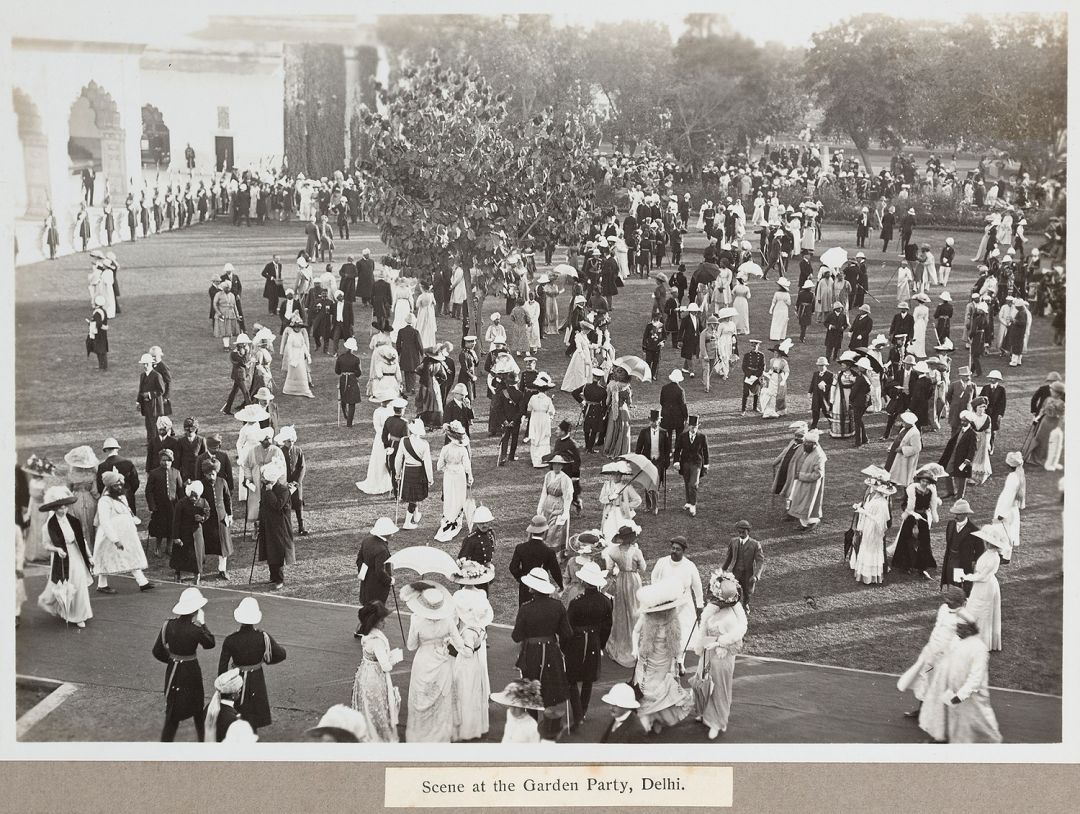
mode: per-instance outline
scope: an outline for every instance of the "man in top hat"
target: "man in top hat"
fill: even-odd
[[[688,419],[687,430],[679,435],[673,454],[673,461],[683,477],[686,497],[684,507],[692,517],[696,515],[699,479],[708,472],[709,460],[708,444],[704,434],[699,432],[698,416],[692,414]]]
[[[967,500],[958,498],[949,510],[953,517],[948,521],[945,531],[945,548],[941,569],[941,586],[952,585],[963,589],[966,595],[970,595],[974,583],[963,578],[965,574],[974,574],[975,564],[985,549],[984,541],[975,534],[980,528],[972,520],[973,512]]]
[[[172,742],[181,722],[192,717],[199,742],[204,741],[204,693],[202,675],[197,656],[198,648],[213,649],[216,643],[214,636],[206,625],[203,609],[207,601],[197,587],[185,588],[172,610],[174,617],[163,623],[152,649],[154,658],[165,664],[165,720],[161,735],[161,742]]]
[[[815,430],[822,415],[829,421],[831,414],[831,397],[834,375],[828,368],[829,361],[824,355],[816,359],[816,369],[811,378],[808,391],[811,398],[812,421],[809,426]]]
[[[647,490],[645,497],[646,511],[651,511],[654,515],[659,512],[658,499],[659,486],[665,483],[666,471],[671,461],[671,442],[669,434],[660,426],[661,410],[651,409],[649,417],[649,426],[644,428],[639,432],[634,449],[635,453],[644,456],[656,466],[658,473],[657,490]]]
[[[359,380],[362,373],[362,364],[360,359],[356,354],[358,347],[357,342],[351,335],[344,340],[344,350],[335,360],[335,373],[338,377],[339,400],[341,411],[345,418],[347,427],[351,427],[354,421],[356,405],[363,397],[363,392],[359,384]]]
[[[606,414],[607,392],[602,382],[605,376],[604,371],[600,368],[593,368],[591,372],[593,377],[592,381],[585,384],[581,392],[582,402],[583,428],[586,453],[593,453],[597,447],[602,447],[606,428]]]
[[[263,296],[268,302],[268,314],[273,315],[278,313],[279,300],[284,292],[282,270],[282,264],[278,255],[274,254],[270,262],[265,265],[261,273],[265,281],[264,285]]]
[[[979,395],[987,400],[987,413],[991,419],[991,446],[994,442],[994,437],[1000,428],[1000,422],[1006,411],[1007,397],[1005,389],[1002,385],[1002,375],[998,370],[993,370],[987,375],[988,383],[981,388]]]
[[[803,437],[804,454],[799,463],[791,489],[788,516],[798,520],[802,529],[808,529],[818,524],[822,519],[826,456],[819,444],[820,430],[809,430]]]
[[[609,706],[612,718],[600,738],[600,743],[640,743],[645,742],[647,735],[636,711],[640,706],[632,686],[626,683],[620,683],[615,685],[600,699]]]
[[[849,343],[849,349],[869,347],[870,337],[874,324],[872,319],[870,306],[864,303],[857,306],[858,310],[851,323],[850,329],[851,333]]]
[[[398,353],[400,368],[404,376],[405,393],[412,393],[415,389],[417,378],[417,369],[424,358],[424,350],[420,334],[415,325],[416,317],[410,312],[405,318],[406,324],[398,330],[395,346]]]
[[[742,357],[742,371],[744,376],[742,392],[741,409],[741,415],[745,416],[747,411],[747,397],[752,394],[752,412],[759,412],[759,398],[761,379],[765,369],[765,355],[759,351],[761,340],[750,339],[750,350]]]
[[[613,601],[600,590],[605,587],[608,574],[594,561],[590,560],[578,568],[575,578],[583,584],[583,592],[570,601],[567,608],[567,618],[573,632],[572,636],[564,645],[567,678],[569,686],[569,698],[573,719],[570,729],[575,731],[585,719],[589,706],[593,684],[600,676],[602,655],[613,625]]]
[[[256,627],[262,620],[262,613],[257,600],[251,596],[243,598],[234,611],[234,620],[241,626],[238,630],[228,635],[223,641],[218,664],[218,676],[233,668],[241,672],[242,683],[235,708],[254,731],[272,724],[271,709],[262,665],[278,664],[286,659],[286,651],[270,634]]]
[[[334,294],[334,299],[328,306],[328,334],[329,340],[332,344],[332,351],[336,356],[338,352],[339,342],[348,340],[352,338],[354,327],[353,305],[346,300],[344,292],[339,289]]]
[[[390,554],[388,543],[391,536],[399,531],[398,527],[389,517],[380,517],[361,542],[356,558],[359,592],[359,604],[364,606],[377,601],[385,603],[394,583],[388,561]]]
[[[908,354],[903,357],[899,370],[888,380],[886,389],[890,397],[887,409],[888,416],[881,440],[888,440],[892,428],[896,420],[901,413],[909,409],[912,403],[912,391],[913,387],[918,390],[917,384],[921,374],[915,371],[917,361],[913,354]]]
[[[399,482],[401,473],[396,469],[397,451],[401,442],[408,434],[408,424],[404,418],[403,414],[408,403],[406,399],[399,398],[389,403],[394,414],[387,417],[383,425],[381,441],[387,457],[387,468],[391,476],[392,486],[392,494],[396,497],[398,493]]]
[[[574,635],[563,603],[551,595],[561,588],[561,581],[553,584],[551,572],[540,567],[535,567],[521,575],[519,588],[522,596],[511,636],[512,640],[520,644],[520,650],[516,665],[524,679],[539,680],[545,709],[539,725],[541,737],[545,740],[555,740],[561,728],[561,722],[570,693],[565,671],[563,651],[567,648]]]
[[[837,300],[832,307],[832,311],[824,317],[825,335],[825,356],[828,360],[835,361],[839,356],[844,335],[849,326],[849,322],[844,304]]]
[[[681,320],[679,338],[681,359],[683,359],[682,373],[693,379],[695,375],[691,367],[691,363],[700,356],[700,335],[703,330],[703,325],[700,319],[700,308],[696,302],[691,302],[686,308],[686,313]]]
[[[102,475],[108,471],[116,471],[124,479],[124,492],[127,502],[132,514],[137,514],[136,497],[140,479],[136,468],[132,461],[119,457],[120,445],[114,438],[109,438],[104,441],[102,448],[104,459],[97,467],[96,486],[99,495],[104,493]]]
[[[658,311],[652,318],[649,324],[644,329],[642,340],[642,349],[645,360],[650,369],[653,380],[657,379],[661,353],[664,343],[663,315]]]
[[[688,415],[688,410],[684,391],[682,387],[683,377],[682,370],[674,369],[669,374],[669,381],[662,386],[659,397],[660,405],[660,427],[666,434],[668,438],[668,446],[673,447],[674,439],[683,433]]]
[[[762,543],[750,537],[751,524],[745,518],[736,523],[737,536],[730,541],[722,569],[733,574],[741,587],[741,600],[744,608],[748,613],[750,600],[763,571],[765,560]]]
[[[686,555],[690,544],[684,536],[678,535],[670,539],[670,554],[656,560],[650,576],[651,583],[656,584],[670,580],[680,585],[683,599],[679,606],[678,613],[681,631],[685,637],[678,645],[680,649],[676,657],[680,674],[684,665],[685,643],[689,639],[704,606],[704,598],[699,569]]]
[[[569,462],[563,468],[564,473],[572,479],[574,491],[574,498],[572,503],[579,511],[582,509],[580,477],[581,463],[581,454],[579,449],[571,435],[573,427],[569,420],[563,419],[558,426],[558,436],[552,446],[551,456],[560,455]]]
[[[510,573],[519,584],[519,605],[526,603],[530,597],[529,588],[521,581],[523,577],[537,569],[548,572],[550,580],[562,590],[563,586],[562,571],[555,551],[544,542],[549,523],[543,515],[536,515],[526,530],[528,535],[527,539],[515,547],[508,569]]]
[[[866,256],[863,251],[857,252],[853,261],[845,266],[844,271],[845,278],[849,284],[848,299],[848,309],[860,309],[864,304],[864,299],[869,287],[868,273],[866,263]]]

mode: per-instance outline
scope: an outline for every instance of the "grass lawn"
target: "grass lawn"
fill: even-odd
[[[187,414],[199,417],[203,432],[224,431],[226,448],[234,449],[238,423],[217,413],[230,387],[228,357],[209,329],[207,284],[225,262],[233,262],[242,278],[247,325],[267,316],[259,272],[272,253],[293,257],[304,240],[301,224],[243,228],[215,223],[118,247],[123,314],[111,324],[110,370],[103,375],[84,354],[87,257],[77,255],[16,270],[16,433],[20,460],[35,451],[59,462],[69,448],[115,436],[139,465],[144,457],[142,420],[136,408],[140,353],[159,343],[173,372],[174,421],[179,425]],[[649,565],[667,552],[669,537],[684,533],[692,542],[689,554],[705,575],[717,565],[736,520],[747,518],[766,549],[767,567],[755,598],[746,653],[897,673],[914,661],[928,634],[938,604],[937,581],[890,574],[884,586],[859,586],[841,559],[843,534],[851,517],[850,506],[863,493],[861,467],[884,461],[888,446],[880,441],[856,451],[849,441],[822,440],[828,459],[824,522],[813,532],[799,534],[770,497],[771,461],[788,439],[787,422],[810,415],[807,387],[815,358],[823,352],[823,330],[815,324],[803,345],[794,345],[787,419],[772,421],[738,416],[741,378],[737,373],[705,395],[700,378],[685,382],[691,412],[700,413],[713,460],[694,519],[681,510],[682,482],[672,477],[666,513],[641,517],[643,550]],[[352,484],[364,477],[372,435],[369,409],[360,409],[354,429],[337,426],[333,359],[321,356],[313,361],[314,400],[279,395],[281,421],[295,424],[308,461],[306,520],[312,535],[297,539],[298,564],[287,570],[286,595],[355,603],[355,552],[361,537],[377,516],[394,513],[391,500],[364,496]],[[1022,546],[1001,570],[1004,649],[990,660],[992,685],[1052,693],[1061,693],[1062,589],[1062,517],[1057,475],[1030,469]],[[507,468],[494,470],[498,444],[478,431],[474,446],[475,496],[495,512],[499,538],[492,598],[498,622],[513,623],[517,588],[506,572],[512,549],[535,510],[542,473],[529,467],[527,449]],[[989,520],[1002,480],[1005,452],[1020,447],[1029,426],[1028,399],[1049,370],[1063,370],[1064,350],[1052,345],[1049,320],[1036,319],[1022,369],[989,359],[984,369],[1001,368],[1010,400],[993,459],[994,478],[968,492],[978,522]],[[615,300],[613,340],[619,353],[638,353],[653,283],[630,281]],[[882,293],[897,257],[869,250],[875,323],[886,331],[895,297]],[[599,525],[600,455],[587,457],[583,473],[585,512],[571,521],[575,531]],[[956,234],[958,261],[950,286],[961,314],[974,273],[970,258],[979,235]],[[751,282],[751,336],[766,335],[773,282]],[[420,529],[395,536],[393,548],[431,542],[440,514],[438,481]],[[658,383],[634,385],[634,432],[644,425],[650,407],[657,405]],[[548,338],[538,365],[559,381],[567,362],[560,341]],[[373,229],[361,229],[340,246],[338,261],[367,247],[383,252]],[[232,585],[247,583],[252,551],[250,535],[230,561]],[[819,247],[854,244],[852,229],[830,226]],[[924,436],[923,462],[937,458],[947,439],[941,432]],[[578,417],[577,406],[568,394],[556,392],[557,419]],[[690,270],[699,262],[704,240],[689,235],[685,260]],[[945,517],[932,534],[935,556],[941,561]],[[946,233],[921,231],[916,235],[940,249]],[[884,417],[874,415],[867,424],[871,440],[880,436]],[[254,591],[266,590],[267,568],[256,566]],[[361,346],[366,347],[368,315],[358,307]],[[166,562],[151,562],[152,577],[171,578]],[[456,342],[457,325],[445,318],[439,333]],[[661,364],[662,378],[678,361],[668,348]],[[477,427],[484,426],[488,402],[480,396]],[[454,556],[459,542],[444,546]],[[277,334],[278,319],[267,320]]]

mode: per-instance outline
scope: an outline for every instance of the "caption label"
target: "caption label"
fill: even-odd
[[[578,807],[614,805],[732,807],[733,773],[732,767],[665,765],[649,766],[483,766],[386,769],[384,804],[387,808],[423,807],[488,807],[513,805],[517,807],[570,806]]]

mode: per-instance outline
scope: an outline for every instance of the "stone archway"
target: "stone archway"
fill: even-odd
[[[23,213],[33,216],[42,216],[47,213],[50,200],[50,181],[48,155],[48,143],[37,107],[29,96],[17,88],[13,88],[13,105],[16,115],[17,131],[23,155],[22,160],[23,177],[25,192],[25,204],[22,209]]]
[[[170,131],[163,118],[161,111],[151,104],[147,104],[142,107],[141,115],[142,119],[142,134],[140,143],[141,153],[141,164],[144,169],[168,169],[171,159]]]
[[[91,81],[81,91],[71,108],[69,119],[69,135],[68,150],[71,174],[80,176],[84,169],[89,168],[102,175],[112,191],[121,195],[126,194],[127,182],[124,133],[118,108],[111,95],[95,82]]]

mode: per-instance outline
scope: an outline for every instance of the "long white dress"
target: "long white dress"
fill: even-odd
[[[914,280],[914,275],[910,268],[906,266],[899,266],[897,273],[897,279],[896,283],[897,291],[897,303],[910,301],[912,294],[912,287]]]
[[[1026,490],[1024,482],[1024,476],[1021,470],[1017,469],[1010,472],[1007,476],[997,500],[994,514],[994,518],[1002,518],[1001,522],[1007,532],[1012,548],[1018,548],[1020,544],[1020,510],[1026,508]]]
[[[374,432],[365,480],[356,484],[359,489],[366,494],[373,495],[378,495],[390,492],[392,487],[391,479],[386,463],[386,451],[382,443],[381,437],[383,426],[387,418],[394,413],[390,406],[380,406],[374,410],[372,417]]]
[[[416,317],[415,326],[419,334],[423,348],[426,349],[434,346],[436,341],[437,327],[434,295],[429,291],[424,291],[416,299]],[[395,321],[395,329],[399,328]]]
[[[746,614],[740,602],[736,602],[733,606],[721,608],[711,602],[703,610],[693,646],[702,661],[698,669],[699,673],[709,677],[711,690],[707,697],[699,699],[700,705],[697,710],[706,725],[724,732],[727,728],[731,707],[735,658],[742,645],[748,626]]]
[[[577,331],[575,335],[575,349],[563,377],[561,390],[565,392],[573,392],[592,380],[593,356],[588,337],[583,331]]]
[[[380,403],[398,398],[401,392],[401,377],[399,361],[397,353],[392,346],[383,345],[376,348],[372,355],[372,360],[369,369],[369,402]]]
[[[938,610],[934,627],[927,643],[923,648],[917,660],[898,680],[897,687],[901,692],[911,689],[918,700],[926,700],[930,687],[932,673],[956,641],[957,611],[950,609],[947,604],[942,604]]]
[[[311,360],[309,340],[306,329],[297,330],[289,327],[282,338],[280,351],[282,358],[282,370],[286,375],[282,390],[282,394],[313,397],[310,385],[310,364]]]
[[[488,671],[486,627],[493,621],[494,614],[486,592],[474,586],[466,586],[454,593],[453,598],[460,627],[460,635],[465,646],[459,650],[454,662],[454,729],[452,741],[476,740],[486,734],[490,728],[489,709],[490,683]]]
[[[531,300],[526,302],[523,307],[530,317],[530,320],[527,331],[528,343],[530,351],[538,351],[541,347],[540,306],[539,302],[535,300]]]
[[[739,335],[748,335],[750,331],[749,306],[749,300],[752,296],[749,287],[745,283],[739,282],[734,286],[733,293],[733,306],[738,313],[735,319],[736,330]]]
[[[736,325],[732,319],[726,319],[721,322],[718,331],[718,342],[717,373],[725,379],[729,376],[736,334]]]
[[[57,519],[60,530],[64,537],[68,563],[69,575],[67,580],[57,583],[51,582],[51,575],[37,601],[38,606],[48,613],[70,623],[84,622],[93,617],[88,590],[93,581],[88,567],[75,540],[74,530],[66,517]],[[53,545],[45,524],[41,528],[41,545]],[[47,516],[46,524],[54,515],[51,511]],[[50,552],[52,557],[58,557],[56,553]]]
[[[769,312],[772,316],[769,335],[770,340],[777,341],[787,338],[789,313],[791,301],[789,293],[779,289],[774,294]]]
[[[601,536],[610,541],[622,526],[630,524],[636,514],[635,510],[641,503],[641,499],[633,485],[628,485],[618,481],[609,479],[604,482],[598,499],[602,507],[601,529]]]
[[[996,574],[1000,565],[1001,557],[996,549],[988,546],[976,562],[972,582],[972,589],[967,602],[967,610],[976,618],[979,629],[979,635],[990,650],[1001,650],[1001,602],[1000,587]]]
[[[732,293],[731,288],[733,280],[733,275],[730,268],[722,267],[718,276],[715,282],[715,287],[714,291],[719,295],[718,299],[722,302],[724,306],[730,306],[732,301]],[[714,293],[714,304],[717,298]]]
[[[918,358],[923,358],[927,356],[926,349],[926,336],[930,314],[929,309],[925,303],[921,302],[912,309],[913,323],[913,336],[911,348],[911,352]]]
[[[685,556],[677,563],[669,556],[658,558],[651,572],[651,582],[656,583],[670,578],[682,586],[684,602],[678,607],[678,615],[682,632],[681,652],[689,640],[696,621],[696,609],[705,606],[700,575],[697,566]]]
[[[849,560],[849,565],[854,572],[855,581],[867,584],[882,583],[885,563],[885,544],[884,539],[890,514],[888,497],[876,491],[869,500],[858,506],[855,529],[862,534],[858,552],[852,551]]]
[[[415,651],[410,673],[406,733],[406,742],[450,742],[454,731],[453,666],[454,659],[449,654],[447,645],[452,644],[459,652],[464,646],[454,618],[431,620],[415,615],[411,617],[406,643],[408,650]]]
[[[121,574],[147,568],[147,562],[139,536],[135,518],[125,500],[103,496],[98,500],[95,524],[97,528],[93,551],[94,570],[97,575]]]
[[[469,488],[469,483],[473,477],[470,451],[468,447],[456,440],[452,440],[441,449],[437,462],[437,470],[443,473],[442,514],[442,522],[437,540],[445,542],[453,538],[464,525],[464,510]]]
[[[412,288],[407,283],[397,282],[393,284],[394,301],[392,311],[392,336],[395,341],[399,330],[407,324],[406,317],[413,311],[412,298]]]
[[[533,468],[546,468],[544,457],[551,452],[550,438],[553,419],[556,411],[551,399],[545,392],[539,392],[532,396],[527,405],[528,417],[528,436],[531,461]]]

